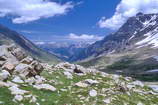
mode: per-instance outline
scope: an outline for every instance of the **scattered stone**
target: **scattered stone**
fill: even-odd
[[[111,103],[111,99],[109,98],[102,101],[106,104],[110,104]]]
[[[13,80],[12,81],[16,83],[24,83],[24,82],[19,76],[15,76]]]
[[[17,88],[19,87],[13,86],[9,88],[8,88],[11,92],[12,95],[25,95],[23,94],[30,92],[25,90],[24,90]]]
[[[37,84],[41,84],[47,80],[43,77],[38,75],[36,75],[35,78],[35,83]]]
[[[15,67],[16,66],[12,64],[14,63],[8,62],[6,62],[2,67],[2,69],[7,70],[10,72],[12,72]]]
[[[93,89],[89,91],[89,95],[92,97],[98,96],[97,95],[97,91]]]
[[[73,77],[71,73],[66,71],[65,70],[64,75],[69,79],[73,79]]]
[[[81,82],[79,82],[74,85],[76,86],[84,88],[89,86],[88,85],[88,84]]]
[[[4,61],[0,61],[0,66],[4,66],[2,65],[6,62]]]
[[[17,74],[24,74],[22,75],[27,76],[28,75],[30,70],[29,71],[30,66],[29,65],[20,63],[20,64],[15,67],[14,73]]]
[[[34,104],[37,100],[35,96],[32,96],[31,100],[30,101],[31,104],[33,102]]]
[[[10,75],[10,73],[8,71],[4,70],[2,70],[0,74],[0,80],[2,81],[7,79]]]
[[[147,85],[155,91],[158,92],[158,85]]]
[[[53,91],[56,91],[56,88],[48,84],[40,84],[38,85],[33,85],[33,87],[40,90],[41,89]]]
[[[4,104],[4,102],[2,101],[0,101],[0,104]]]
[[[13,52],[12,50],[12,54],[20,61],[26,57],[27,56],[26,53],[19,48],[16,48]]]
[[[33,59],[34,58],[32,58],[28,56],[29,57],[24,58],[21,62],[21,63],[25,64],[29,64],[28,65],[32,63]]]
[[[43,64],[41,64],[37,61],[33,61],[31,64],[32,67],[35,71],[37,76],[38,75],[42,72],[43,68],[44,69],[42,65]]]
[[[0,87],[9,87],[9,86],[6,82],[0,81]]]
[[[33,85],[36,81],[34,77],[31,77],[27,79],[24,81],[30,85]]]
[[[23,96],[21,95],[15,95],[14,99],[13,100],[21,102],[23,100]]]
[[[83,72],[84,68],[78,65],[75,65],[75,67],[74,72],[77,73],[85,73]]]
[[[136,105],[145,105],[141,102],[140,102]]]
[[[46,99],[41,99],[42,102],[46,101],[44,100]]]
[[[64,92],[68,90],[66,89],[59,89]]]
[[[98,81],[90,79],[86,79],[85,82],[86,83],[90,85],[96,84],[100,83]]]
[[[144,84],[140,81],[137,80],[137,81],[132,82],[131,84],[142,87],[144,87]]]

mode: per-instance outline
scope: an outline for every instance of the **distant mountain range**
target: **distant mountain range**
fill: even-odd
[[[16,32],[9,29],[8,28],[1,25],[0,26],[0,45],[7,44],[15,44],[20,47],[24,50],[29,54],[36,58],[40,59],[38,60],[47,61],[53,62],[55,63],[60,61],[56,56],[45,51],[41,49],[40,49],[34,44],[30,41],[20,34]]]
[[[90,45],[90,43],[82,42],[77,43],[73,44],[68,43],[64,42],[66,43],[58,43],[42,42],[36,42],[36,45],[42,49],[43,49],[57,56],[61,59],[65,61],[69,61],[70,62],[75,61],[72,59],[77,59],[75,58],[77,54],[81,54],[79,53],[81,52]]]

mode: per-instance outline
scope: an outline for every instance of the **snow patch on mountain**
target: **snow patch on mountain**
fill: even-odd
[[[143,36],[146,36],[146,38],[136,43],[136,45],[147,45],[145,46],[149,45],[152,45],[152,48],[158,48],[158,33],[154,35],[151,34],[153,33],[148,32],[150,33],[148,33]]]

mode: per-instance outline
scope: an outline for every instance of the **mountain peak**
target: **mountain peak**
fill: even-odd
[[[138,16],[140,16],[145,15],[141,12],[139,12],[135,15]]]

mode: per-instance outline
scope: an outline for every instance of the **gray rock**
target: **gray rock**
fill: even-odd
[[[20,62],[26,64],[31,64],[33,60],[33,58],[32,58],[28,56],[28,57],[25,58]]]
[[[13,51],[12,52],[13,55],[20,61],[26,57],[27,56],[26,53],[19,48],[18,48]]]
[[[2,67],[2,69],[9,70],[7,71],[12,72],[15,67],[15,65],[14,64],[10,62],[6,62]]]
[[[30,92],[25,90],[19,89],[19,88],[15,86],[10,86],[12,87],[8,88],[11,92],[12,95],[23,95],[27,93],[28,93]]]
[[[20,101],[19,102],[23,100],[23,96],[21,95],[15,95],[14,99],[12,100],[16,101]]]
[[[30,70],[29,68],[31,67],[29,65],[20,63],[20,64],[15,67],[14,74],[24,74],[22,75],[27,76],[29,74]]]
[[[86,79],[84,82],[90,85],[96,84],[100,83],[98,81],[90,79]]]
[[[69,79],[73,79],[73,77],[71,73],[66,71],[65,70],[64,75]]]
[[[2,70],[1,74],[0,72],[0,80],[2,80],[2,81],[7,79],[10,75],[11,74],[7,71],[5,70]]]
[[[98,96],[97,95],[97,91],[93,89],[89,91],[89,95],[92,97]]]
[[[15,76],[12,81],[16,83],[24,83],[24,82],[19,76]]]
[[[34,85],[33,87],[40,90],[41,89],[53,91],[56,91],[56,88],[51,85],[47,84],[37,84],[39,85]]]

